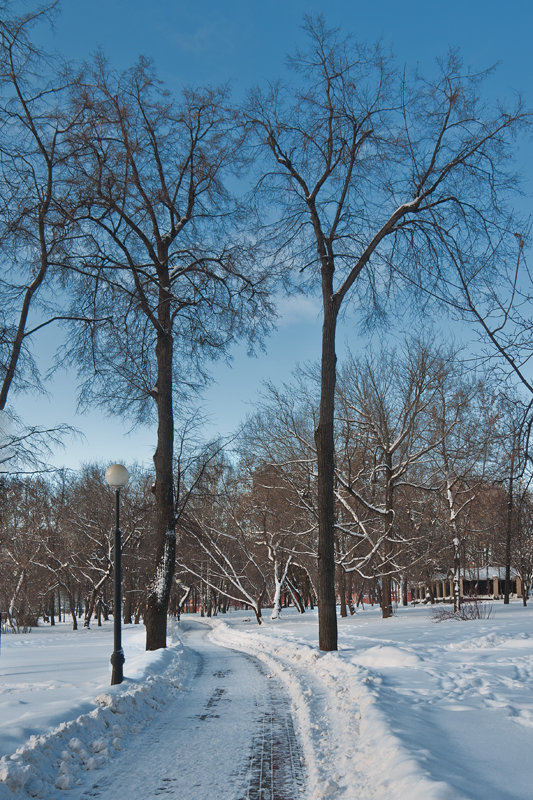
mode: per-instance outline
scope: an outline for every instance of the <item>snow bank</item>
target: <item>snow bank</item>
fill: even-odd
[[[396,668],[416,666],[420,663],[421,659],[414,653],[400,648],[382,645],[369,648],[356,656],[352,660],[361,666],[377,668]]]
[[[182,687],[180,679],[184,672],[182,661],[183,649],[174,632],[174,643],[166,649],[136,656],[128,666],[128,676],[122,684],[111,687],[94,699],[95,709],[70,721],[62,723],[44,734],[32,736],[14,754],[0,758],[0,800],[11,800],[15,798],[50,798],[53,789],[68,790],[82,783],[81,772],[101,768],[120,750],[128,737],[139,733],[174,696]]]

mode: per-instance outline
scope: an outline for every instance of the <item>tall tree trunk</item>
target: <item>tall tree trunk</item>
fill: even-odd
[[[353,572],[349,571],[347,577],[347,587],[346,591],[347,595],[347,602],[348,608],[350,612],[350,615],[354,615],[355,609],[353,603]]]
[[[511,549],[514,513],[514,474],[516,446],[516,433],[513,437],[513,446],[511,456],[507,503],[506,536],[505,543],[505,575],[504,604],[509,604],[511,591]]]
[[[402,606],[407,607],[408,605],[408,583],[407,578],[403,575],[401,586]]]
[[[156,354],[158,375],[155,394],[158,416],[157,447],[153,458],[155,467],[156,537],[156,561],[154,578],[148,594],[145,614],[146,634],[146,650],[154,650],[166,647],[167,619],[168,606],[175,566],[175,555],[176,545],[173,470],[174,429],[173,416],[173,347],[169,300],[171,295],[162,285],[160,292],[158,315],[160,327],[157,335]]]
[[[123,617],[123,621],[124,625],[131,624],[132,622],[132,611],[133,609],[132,596],[130,591],[126,590],[124,594]]]
[[[347,617],[346,586],[346,572],[342,563],[339,562],[337,574],[337,582],[339,594],[340,606],[340,615],[343,619]],[[344,535],[341,535],[339,545],[339,561],[341,561],[341,557],[345,552],[345,546]]]
[[[73,630],[78,630],[78,626],[76,614],[76,603],[74,597],[73,592],[69,590],[68,593],[69,608],[73,623]],[[115,608],[114,610],[115,614]]]
[[[318,468],[318,507],[319,525],[318,548],[318,578],[317,582],[319,637],[319,649],[325,651],[337,651],[337,632],[335,580],[334,533],[334,413],[336,370],[335,338],[338,307],[332,296],[332,268],[329,274],[323,267],[323,293],[324,315],[322,332],[321,391],[319,421],[315,434]]]
[[[9,617],[11,620],[15,617],[17,620],[17,627],[18,625],[18,610],[16,604],[24,582],[26,574],[26,570],[22,569],[18,577],[17,583],[14,591],[9,603],[8,612]]]
[[[385,536],[382,548],[384,571],[381,584],[381,600],[382,618],[388,618],[392,616],[391,578],[389,571],[389,565],[390,545],[389,536],[391,535],[394,523],[394,512],[393,508],[394,500],[393,494],[394,488],[392,481],[392,456],[389,451],[385,455]]]
[[[381,583],[381,603],[382,617],[383,619],[392,617],[391,585],[391,576],[388,574],[382,576]]]
[[[527,603],[529,592],[529,587],[531,584],[531,575],[527,575],[527,572],[522,572],[521,574],[522,580],[522,602],[524,607],[527,607]],[[528,577],[522,577],[524,575]]]
[[[279,618],[281,611],[281,594],[282,584],[281,577],[279,574],[279,563],[277,558],[273,556],[273,562],[274,566],[273,571],[275,587],[271,619],[275,620]]]
[[[344,568],[341,563],[338,568],[339,570],[339,575],[338,580],[340,600],[340,617],[346,618],[348,614],[347,610],[346,595],[346,574]]]
[[[445,454],[444,464],[446,479],[446,491],[449,514],[449,522],[453,538],[453,593],[454,613],[459,613],[461,605],[460,577],[461,563],[461,542],[457,520],[457,514],[452,485],[452,481],[448,467],[447,457]]]
[[[454,521],[453,525],[455,534],[453,541],[454,550],[453,567],[453,589],[454,613],[458,613],[460,611],[461,603],[460,582],[461,552],[460,541],[457,530],[457,527]]]

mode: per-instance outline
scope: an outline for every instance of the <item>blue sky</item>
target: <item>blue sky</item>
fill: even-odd
[[[249,0],[198,0],[194,3],[173,0],[63,0],[53,34],[41,32],[40,41],[71,59],[86,58],[99,46],[117,68],[128,67],[141,53],[154,59],[160,76],[171,89],[184,85],[228,82],[239,96],[249,87],[284,75],[286,55],[305,42],[301,26],[304,13],[324,13],[327,23],[370,43],[380,39],[396,56],[400,64],[425,69],[451,46],[460,48],[466,64],[477,70],[499,63],[499,67],[491,82],[491,93],[506,99],[519,90],[532,105],[533,66],[532,49],[533,7],[527,0],[510,0],[506,3],[466,0],[437,3],[430,0],[359,2],[344,0],[272,0],[268,4]],[[308,299],[283,301],[279,328],[266,343],[267,352],[254,359],[247,358],[244,346],[235,348],[232,368],[217,363],[212,371],[216,382],[205,392],[205,409],[212,419],[208,434],[231,432],[252,408],[263,379],[286,380],[297,361],[317,360],[320,350],[320,313],[318,304]],[[82,431],[86,439],[73,441],[53,459],[56,464],[75,468],[85,461],[138,461],[149,465],[155,444],[155,431],[141,428],[128,435],[129,424],[94,411],[81,417],[75,413],[76,391],[74,376],[62,374],[51,384],[49,398],[17,397],[18,412],[30,423],[70,422]],[[362,346],[354,332],[354,323],[347,320],[340,333],[340,345]],[[44,361],[55,347],[54,335],[44,335],[39,347]],[[531,150],[520,157],[531,189]]]

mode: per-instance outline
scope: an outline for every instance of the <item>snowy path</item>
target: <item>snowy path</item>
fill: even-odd
[[[123,750],[106,767],[90,774],[93,783],[58,793],[63,798],[84,800],[117,796],[129,798],[138,797],[141,786],[143,800],[172,797],[188,800],[215,797],[219,800],[292,800],[303,796],[304,780],[301,758],[293,727],[288,699],[276,680],[270,677],[257,659],[249,655],[221,647],[208,639],[209,631],[202,623],[184,622],[180,628],[182,639],[195,663],[184,691],[157,716],[143,734],[123,743]]]
[[[306,797],[315,800],[374,800],[377,796],[374,784],[365,767],[365,759],[369,756],[361,751],[359,721],[361,713],[360,698],[355,686],[353,669],[339,659],[336,653],[320,654],[315,646],[299,645],[295,647],[291,642],[272,636],[263,637],[255,628],[250,628],[245,638],[220,620],[214,620],[212,638],[220,644],[225,643],[257,654],[273,675],[278,675],[289,695],[301,735],[307,771]]]
[[[316,649],[317,612],[298,615],[288,608],[281,619],[258,626],[244,611],[209,620],[185,617],[179,626],[169,624],[169,647],[147,653],[142,626],[125,626],[126,678],[120,686],[109,687],[109,659],[113,638],[112,626],[72,632],[66,624],[4,639],[0,661],[0,756],[0,800],[60,800],[185,798],[223,800],[454,800],[531,800],[531,753],[533,745],[533,609],[495,604],[493,616],[467,623],[452,620],[435,625],[429,607],[402,609],[391,619],[382,621],[378,609],[361,611],[354,617],[339,620],[339,652],[321,653]]]

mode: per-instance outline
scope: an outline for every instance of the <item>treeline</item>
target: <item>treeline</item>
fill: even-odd
[[[460,582],[465,570],[483,572],[490,564],[507,570],[505,593],[508,601],[511,573],[520,576],[525,604],[533,573],[533,496],[529,486],[523,419],[518,402],[488,390],[489,376],[467,371],[456,353],[412,339],[403,347],[360,360],[351,357],[340,367],[337,394],[335,484],[335,587],[342,616],[366,595],[381,605],[383,617],[391,616],[394,598],[405,602],[413,587],[447,581],[456,611],[462,602]],[[317,414],[317,377],[314,369],[300,370],[291,386],[269,386],[255,413],[248,419],[230,453],[214,445],[201,450],[183,444],[181,461],[175,464],[175,484],[180,487],[177,507],[177,565],[169,607],[176,613],[191,609],[213,614],[231,604],[250,607],[259,622],[265,605],[277,618],[285,601],[303,611],[317,601],[318,552],[317,457],[314,436]],[[93,465],[75,475],[47,478],[3,479],[0,537],[1,608],[13,626],[34,624],[40,615],[52,620],[60,598],[71,614],[75,628],[80,615],[85,625],[111,613],[114,505],[103,478],[104,468]],[[152,531],[154,510],[153,476],[135,468],[122,497],[124,621],[144,619],[154,553]]]
[[[82,624],[88,626],[92,619],[107,619],[112,607],[108,602],[112,595],[114,512],[113,499],[103,477],[104,468],[92,464],[76,475],[61,473],[53,477],[1,478],[1,611],[11,628],[36,625],[40,616],[53,622],[61,609],[71,616],[75,629],[81,616]],[[133,469],[133,475],[129,486],[123,490],[124,506],[121,520],[124,566],[124,619],[129,622],[134,615],[138,621],[146,599],[146,588],[150,573],[149,560],[153,555],[149,533],[153,511],[153,500],[146,477]]]

